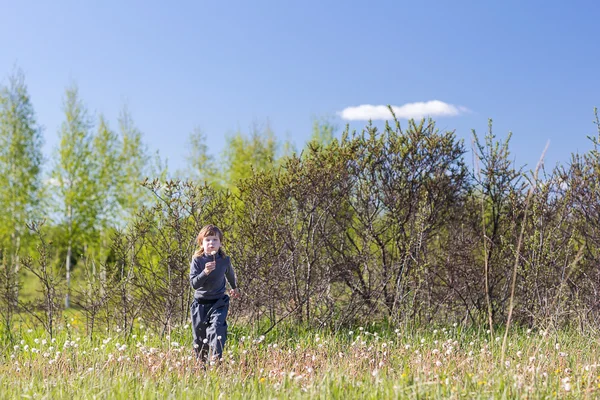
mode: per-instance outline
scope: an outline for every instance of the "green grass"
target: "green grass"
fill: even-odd
[[[484,330],[449,327],[403,330],[392,327],[367,327],[337,332],[313,331],[304,327],[287,326],[273,332],[263,339],[245,327],[232,326],[223,363],[204,367],[193,358],[190,327],[176,327],[169,337],[161,337],[146,330],[142,321],[137,321],[133,336],[126,338],[122,332],[107,332],[91,341],[85,337],[84,327],[74,318],[70,326],[63,326],[53,343],[41,330],[24,330],[14,333],[14,342],[0,341],[0,398],[165,399],[220,398],[237,399],[302,398],[345,399],[420,398],[597,398],[600,394],[600,348],[598,340],[572,331],[553,332],[517,330],[510,337],[505,362],[501,360],[501,339],[491,338]]]

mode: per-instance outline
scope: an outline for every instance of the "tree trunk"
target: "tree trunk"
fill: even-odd
[[[66,259],[66,284],[67,290],[66,288],[65,303],[65,307],[67,310],[70,306],[70,283],[71,273],[70,275],[71,269],[71,262],[72,246],[70,240],[69,242],[68,249]]]
[[[72,244],[72,208],[69,204],[67,211],[68,221],[68,249],[66,259],[66,286],[65,305],[65,309],[68,309],[70,306],[70,284],[71,266]]]
[[[18,305],[19,293],[19,281],[20,261],[19,257],[20,245],[20,235],[16,235],[15,246],[13,257],[14,275],[14,291],[13,304],[9,306],[11,306],[13,310],[17,310]]]

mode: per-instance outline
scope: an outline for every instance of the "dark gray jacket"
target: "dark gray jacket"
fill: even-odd
[[[224,296],[226,287],[226,278],[232,289],[237,288],[237,282],[235,272],[231,264],[230,256],[222,257],[219,253],[216,256],[216,268],[209,275],[205,274],[204,269],[207,262],[213,261],[213,256],[209,255],[203,255],[192,259],[190,270],[190,282],[193,289],[195,289],[194,297],[198,299],[205,299],[207,300],[218,299]]]

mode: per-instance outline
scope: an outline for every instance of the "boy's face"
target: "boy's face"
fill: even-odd
[[[220,240],[218,236],[207,236],[203,238],[202,246],[205,254],[210,255],[214,252],[217,252],[221,246]]]

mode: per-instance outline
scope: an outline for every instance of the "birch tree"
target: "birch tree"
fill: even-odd
[[[273,168],[276,164],[276,158],[278,147],[278,142],[273,132],[267,124],[266,129],[262,130],[255,126],[249,136],[245,135],[240,132],[226,140],[226,147],[223,154],[223,158],[222,169],[219,171],[222,177],[223,185],[231,189],[235,189],[240,179],[248,178],[252,175],[252,171],[262,171]]]
[[[142,203],[149,202],[151,198],[150,192],[139,184],[145,179],[153,177],[153,173],[151,170],[151,157],[149,156],[147,148],[143,142],[142,133],[136,126],[130,113],[127,108],[123,108],[118,121],[121,140],[116,172],[118,189],[117,201],[121,210],[122,221],[126,221],[130,219]],[[159,164],[159,160],[154,161]]]
[[[195,128],[189,136],[188,139],[188,152],[186,156],[189,171],[192,179],[202,182],[213,183],[217,180],[215,164],[214,166],[215,157],[210,151],[207,144],[207,137],[199,128]]]
[[[41,149],[43,141],[41,128],[37,124],[35,114],[22,71],[18,70],[8,78],[8,85],[0,88],[0,262],[2,266],[3,287],[6,292],[2,297],[7,298],[5,320],[9,321],[18,298],[18,276],[20,265],[20,251],[27,233],[26,224],[38,209],[41,185],[40,172],[43,159]]]
[[[100,246],[99,253],[105,253],[108,249],[108,237],[110,228],[118,224],[119,218],[119,209],[118,198],[120,194],[119,181],[119,167],[120,145],[118,135],[111,129],[103,116],[100,116],[97,131],[92,141],[93,147],[93,164],[92,164],[95,190],[103,195],[93,197],[98,203],[94,205],[94,209],[97,210],[96,227],[99,233]]]
[[[66,288],[65,307],[70,307],[70,291],[73,250],[74,245],[84,243],[94,234],[94,227],[98,213],[99,198],[104,193],[99,193],[96,186],[94,159],[92,152],[93,136],[91,132],[92,123],[87,110],[79,97],[78,90],[76,86],[66,89],[64,101],[64,119],[59,132],[59,146],[56,152],[55,162],[51,173],[54,205],[54,211],[58,218],[59,222],[64,228],[67,249],[65,263]]]

